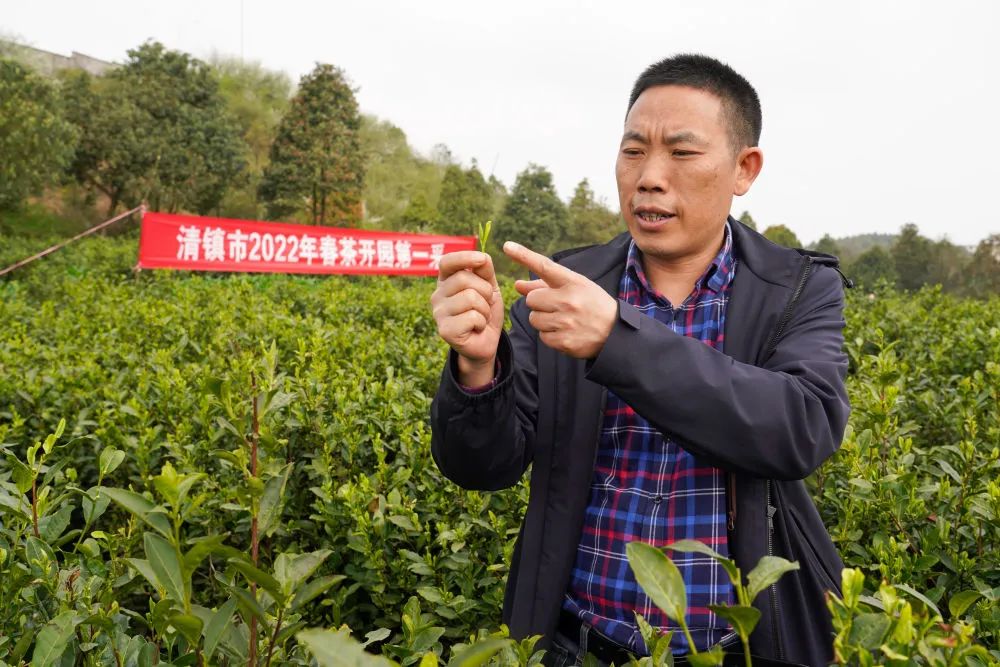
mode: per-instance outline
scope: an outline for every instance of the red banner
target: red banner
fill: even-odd
[[[143,216],[138,267],[143,268],[168,268],[209,271],[338,274],[436,275],[440,258],[446,253],[476,248],[476,239],[472,236],[447,236],[386,232],[146,212]]]

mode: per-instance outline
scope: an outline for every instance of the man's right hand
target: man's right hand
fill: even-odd
[[[443,256],[440,262],[438,284],[430,299],[439,336],[458,353],[459,383],[466,386],[477,387],[487,384],[493,379],[497,350],[505,312],[491,257],[485,253],[474,251],[458,251]]]

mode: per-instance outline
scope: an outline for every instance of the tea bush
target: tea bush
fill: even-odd
[[[427,310],[433,280],[132,272],[136,238],[127,234],[117,238],[88,239],[0,280],[0,637],[0,653],[11,665],[38,655],[44,645],[73,646],[62,658],[94,665],[213,662],[306,663],[309,659],[294,637],[305,627],[346,625],[369,640],[403,665],[481,635],[498,622],[506,568],[526,502],[526,484],[501,493],[464,492],[442,478],[430,458],[428,410],[445,354]],[[884,577],[945,611],[944,621],[964,619],[983,645],[996,650],[1000,633],[1000,412],[1000,299],[967,302],[927,289],[913,296],[851,294],[848,312],[849,387],[855,411],[842,450],[810,480],[819,508],[847,563],[867,573],[868,591],[874,595]],[[13,261],[45,244],[0,238],[0,266]],[[531,646],[517,647],[527,661]]]

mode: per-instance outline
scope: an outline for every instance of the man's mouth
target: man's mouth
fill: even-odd
[[[636,212],[636,217],[648,223],[655,223],[665,221],[675,217],[673,214],[665,214],[648,211],[643,211],[641,212]]]
[[[676,217],[676,214],[668,210],[650,206],[642,206],[634,208],[634,214],[640,224],[646,227],[654,227],[665,223]]]

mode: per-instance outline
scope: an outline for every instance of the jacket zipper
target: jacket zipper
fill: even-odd
[[[735,473],[731,472],[726,472],[726,486],[728,513],[728,531],[735,531],[735,525],[737,509],[736,498],[736,480]]]
[[[813,260],[811,256],[806,255],[804,263],[800,272],[796,287],[785,309],[781,319],[774,330],[766,347],[763,359],[767,358],[774,352],[779,341],[792,316],[795,306],[803,291],[812,269]],[[783,646],[780,640],[780,610],[778,605],[777,584],[769,586],[769,591],[772,620],[772,638],[775,654],[779,660],[784,658]],[[772,504],[772,480],[768,479],[766,483],[766,509],[768,526],[767,545],[767,556],[774,556],[773,549],[774,515],[778,509]]]
[[[784,659],[783,646],[780,640],[780,611],[778,605],[776,582],[769,587],[769,593],[771,605],[772,619],[772,635],[773,647],[775,654],[779,660]],[[769,478],[766,482],[766,500],[768,531],[767,540],[767,556],[773,556],[773,537],[774,527],[773,518],[778,508],[772,505],[771,498],[771,488],[772,482]]]
[[[765,348],[765,352],[762,359],[766,360],[775,350],[778,342],[793,314],[794,307],[798,300],[811,273],[813,258],[807,255],[799,276],[796,287],[786,307],[781,319],[773,331],[769,341]]]
[[[602,387],[601,402],[601,407],[598,412],[597,429],[597,434],[596,438],[597,446],[595,447],[592,465],[592,469],[596,464],[600,446],[600,440],[602,435],[604,415],[606,409],[608,389]]]

